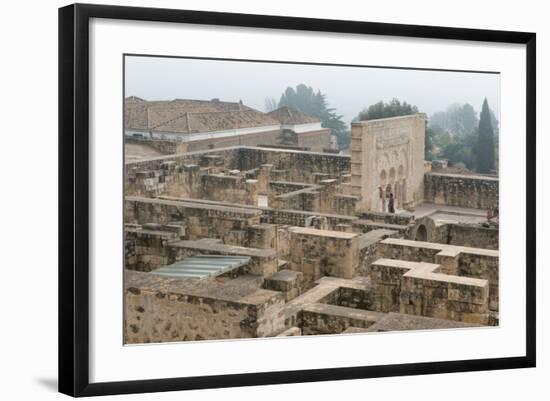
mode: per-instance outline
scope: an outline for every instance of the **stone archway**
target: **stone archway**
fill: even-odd
[[[385,192],[386,198],[389,198],[390,194],[391,193],[393,192],[392,188],[392,184],[390,183],[388,183],[385,188]]]
[[[396,171],[394,167],[392,167],[389,172],[389,183],[394,183],[396,179]]]
[[[427,241],[427,229],[425,225],[424,224],[420,224],[417,229],[416,231],[415,240],[418,241]]]

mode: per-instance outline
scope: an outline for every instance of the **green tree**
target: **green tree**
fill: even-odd
[[[385,118],[415,114],[419,112],[417,107],[406,102],[401,103],[398,99],[394,98],[388,103],[381,101],[362,110],[354,120],[357,121],[361,121]],[[432,142],[434,133],[426,124],[425,143],[425,160],[433,160],[433,144]]]
[[[355,119],[361,121],[399,116],[409,115],[418,113],[418,109],[416,106],[408,104],[405,100],[402,104],[398,99],[394,98],[388,103],[381,101],[362,110]]]
[[[437,125],[453,134],[461,134],[468,135],[474,133],[478,125],[478,120],[477,115],[473,107],[469,104],[459,104],[455,103],[447,107],[445,111],[435,112],[430,118],[430,125]]]
[[[435,134],[433,130],[429,127],[427,122],[426,121],[425,141],[424,160],[429,161],[433,160],[433,139]]]
[[[316,92],[310,87],[304,84],[298,84],[296,88],[288,87],[282,95],[279,101],[278,107],[288,106],[292,107],[317,117],[321,120],[322,127],[331,129],[333,134],[337,137],[338,147],[343,148],[348,147],[351,139],[351,134],[342,120],[343,116],[337,114],[334,108],[330,108],[325,95],[319,90]]]
[[[469,169],[474,169],[476,160],[475,161],[474,149],[471,145],[472,139],[476,137],[472,135],[457,134],[453,136],[451,142],[443,148],[442,157],[449,160],[453,165],[462,164]]]
[[[477,163],[476,164],[477,171],[481,173],[488,173],[495,168],[495,156],[494,133],[491,118],[491,114],[486,97],[483,103],[482,110],[480,114],[479,126],[478,130],[476,151],[475,149]]]
[[[447,130],[436,124],[432,124],[430,119],[429,127],[433,133],[432,139],[433,145],[439,149],[443,149],[451,143],[453,139],[451,133]]]

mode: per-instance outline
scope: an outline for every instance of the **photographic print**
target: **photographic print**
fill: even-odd
[[[536,363],[536,33],[282,16],[76,4],[59,9],[59,392],[75,396],[86,396],[324,381],[534,367]]]
[[[499,152],[500,74],[492,71],[461,71],[362,66],[156,56],[128,54],[124,56],[124,320],[124,344],[132,344],[420,330],[458,330],[499,326]]]

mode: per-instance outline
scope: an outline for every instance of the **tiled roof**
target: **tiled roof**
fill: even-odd
[[[312,123],[320,122],[320,119],[312,115],[306,113],[294,108],[284,106],[272,111],[266,114],[277,120],[282,124],[289,125],[301,124]]]
[[[125,99],[127,103],[128,102],[144,102],[145,100],[139,97],[135,96],[130,96]]]
[[[224,102],[217,100],[207,101],[199,100],[177,99],[170,101],[139,102],[127,97],[125,104],[125,127],[129,128],[180,133],[190,133],[207,132],[261,126],[280,125],[279,121],[266,114],[253,109],[238,102]]]

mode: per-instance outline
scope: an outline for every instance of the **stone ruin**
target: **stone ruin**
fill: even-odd
[[[498,177],[451,175],[425,169],[423,155],[425,116],[417,115],[352,124],[352,156],[284,149],[239,146],[186,153],[125,162],[125,308],[124,343],[139,343],[307,335],[492,326],[499,325],[499,280],[498,217],[487,210],[498,210]],[[396,197],[396,213],[386,211],[389,191]]]

